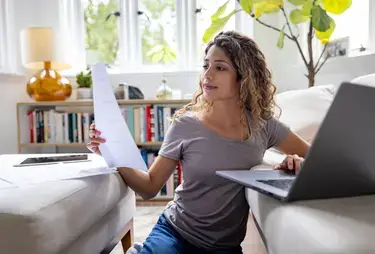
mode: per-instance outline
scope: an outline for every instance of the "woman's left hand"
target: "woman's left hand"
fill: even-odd
[[[297,173],[300,169],[304,160],[304,158],[300,157],[297,155],[287,155],[286,157],[281,164],[277,165],[274,169],[276,169],[288,171],[294,171]]]

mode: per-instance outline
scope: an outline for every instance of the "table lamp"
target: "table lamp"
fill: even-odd
[[[59,60],[56,53],[58,51],[55,43],[53,29],[49,27],[31,27],[22,30],[20,35],[21,45],[21,50],[22,62],[25,68],[37,70],[34,76],[29,79],[27,83],[27,92],[29,96],[37,101],[62,101],[70,97],[72,92],[72,88],[68,80],[60,75],[56,70],[69,69],[71,66]]]

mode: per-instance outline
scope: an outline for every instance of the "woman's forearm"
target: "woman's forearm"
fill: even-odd
[[[128,186],[141,196],[144,199],[150,199],[156,196],[157,194],[167,181],[173,173],[177,165],[177,161],[172,159],[167,158],[162,156],[157,156],[155,160],[150,167],[147,172],[131,168],[123,167],[119,167],[118,170],[122,178]]]
[[[118,168],[117,168],[122,178],[127,185],[144,199],[147,200],[153,198],[156,194],[150,176],[148,173],[141,170],[134,169],[132,168],[120,167]]]

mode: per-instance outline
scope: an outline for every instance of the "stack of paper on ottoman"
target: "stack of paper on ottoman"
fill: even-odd
[[[126,186],[118,173],[103,174],[74,179],[52,181],[40,183],[26,184],[28,176],[31,182],[36,179],[25,173],[26,169],[32,171],[33,167],[14,168],[13,165],[32,155],[22,154],[17,155],[0,155],[0,253],[14,254],[24,253],[31,254],[70,253],[85,254],[108,253],[121,239],[126,250],[132,243],[133,218],[135,213],[135,196],[133,191]],[[75,168],[79,163],[84,168],[86,163],[99,166],[105,166],[105,162],[101,157],[89,154],[91,162],[76,163]],[[19,172],[22,186],[17,186],[9,182],[10,169]],[[52,171],[55,168],[51,165],[48,169]],[[44,172],[36,170],[39,175]],[[67,170],[72,166],[67,164]]]

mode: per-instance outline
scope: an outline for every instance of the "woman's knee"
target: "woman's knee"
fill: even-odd
[[[145,242],[139,254],[162,254],[160,253],[167,254],[178,254],[182,253],[183,247],[181,246],[177,243],[162,241],[164,242],[156,242],[156,241],[151,243],[149,242]]]
[[[183,249],[183,244],[179,236],[169,224],[162,215],[158,222],[154,227],[149,235],[146,239],[140,252],[140,254],[157,254],[161,253],[166,254],[175,254],[182,253]]]
[[[138,253],[143,254],[177,254],[182,253],[183,247],[182,243],[172,235],[168,234],[155,234],[155,232],[152,232],[147,238],[143,244],[143,246],[140,252]]]

